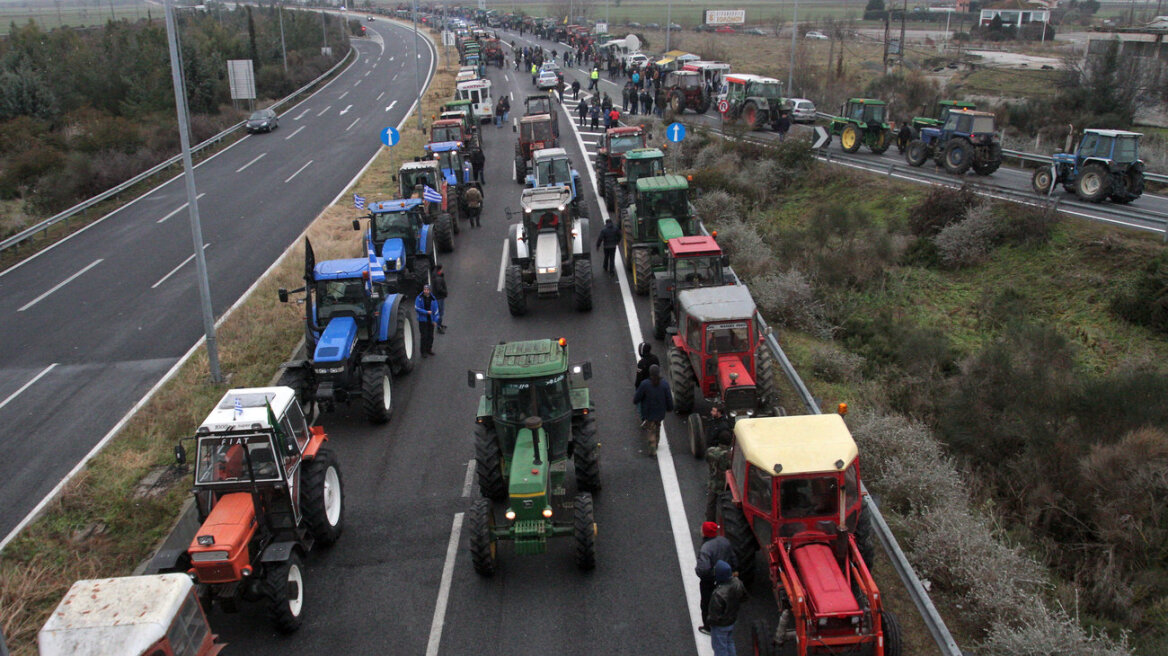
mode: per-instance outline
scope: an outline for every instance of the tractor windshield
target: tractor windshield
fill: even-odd
[[[684,218],[688,217],[688,198],[685,190],[669,190],[671,191],[654,192],[651,197],[643,198],[643,205],[650,215],[660,218],[665,217]]]
[[[1113,158],[1117,163],[1129,163],[1138,160],[1138,139],[1133,136],[1128,137],[1119,137],[1116,141]]]
[[[494,400],[500,421],[517,424],[531,416],[538,416],[547,423],[560,418],[571,411],[571,406],[566,374],[559,374],[548,378],[532,380],[494,380],[495,389]]]
[[[571,175],[567,159],[559,158],[542,160],[537,163],[537,180],[539,185],[569,184]]]
[[[457,141],[462,139],[461,131],[459,126],[441,126],[433,128],[431,138],[434,142]]]
[[[837,479],[828,475],[822,477],[791,479],[783,480],[780,485],[780,499],[781,513],[784,518],[800,518],[818,516],[838,516],[839,491]]]
[[[651,158],[649,159],[638,159],[626,160],[624,169],[629,182],[634,183],[639,179],[643,177],[652,177],[659,176],[664,174],[663,160],[659,158]]]
[[[281,478],[270,435],[258,434],[210,437],[202,437],[198,439],[198,451],[196,465],[196,484],[204,484],[250,482],[249,463],[255,481],[279,481]]]
[[[761,97],[770,100],[782,100],[782,87],[781,83],[775,82],[751,82],[748,87],[747,95],[751,97]]]
[[[720,284],[721,278],[721,270],[720,257],[686,257],[676,259],[675,274],[674,279],[682,286],[697,286],[715,284]]]
[[[322,324],[335,316],[343,316],[364,317],[366,308],[365,281],[358,279],[347,280],[336,280],[318,281],[317,286],[317,305],[316,312],[318,322]]]
[[[423,169],[401,170],[399,177],[402,188],[405,192],[402,196],[407,196],[414,193],[414,187],[418,185],[426,185],[438,191],[433,171]]]
[[[438,153],[437,160],[443,170],[450,170],[457,171],[462,168],[462,164],[460,152],[455,150]]]
[[[674,75],[672,81],[672,86],[676,86],[685,89],[699,89],[703,87],[701,76],[699,75]]]
[[[992,116],[975,116],[973,122],[970,132],[976,134],[991,134],[996,132],[994,117]]]
[[[883,123],[885,114],[885,105],[864,105],[863,119],[865,123]]]
[[[633,149],[643,147],[642,138],[641,134],[627,134],[623,135],[615,135],[610,138],[609,143],[609,152],[613,154],[618,154],[626,152]]]
[[[522,136],[524,141],[530,142],[534,142],[538,141],[547,142],[551,140],[553,136],[552,131],[552,125],[549,119],[544,121],[529,122],[522,124]]]
[[[707,325],[706,344],[706,351],[712,355],[723,354],[742,353],[750,350],[749,330],[747,321],[719,323]]]
[[[375,214],[373,218],[373,239],[375,243],[382,243],[389,239],[400,238],[407,243],[412,242],[415,222],[410,212],[385,212]]]
[[[544,96],[542,97],[528,98],[526,101],[526,114],[530,115],[535,114],[551,114],[551,102],[549,97]]]

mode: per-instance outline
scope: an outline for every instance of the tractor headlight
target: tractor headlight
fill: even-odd
[[[553,274],[557,272],[557,267],[541,267],[537,269],[539,274]]]
[[[226,551],[212,551],[208,552],[198,552],[191,554],[191,558],[192,562],[206,562],[225,561],[229,559],[229,553]]]
[[[509,521],[514,521],[516,517],[516,512],[512,509],[508,508],[505,512],[505,518]]]
[[[551,507],[545,507],[542,512],[542,517],[549,519],[553,516],[553,511]]]
[[[315,373],[319,375],[336,374],[343,373],[346,367],[342,366],[341,367],[325,368],[316,368]]]

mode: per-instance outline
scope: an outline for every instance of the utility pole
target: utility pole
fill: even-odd
[[[416,83],[418,99],[417,115],[418,129],[420,133],[423,131],[423,89],[421,85],[419,58],[420,60],[418,27],[417,20],[417,0],[413,0],[412,7],[414,34]]]
[[[671,14],[672,0],[670,0],[667,5],[667,18],[666,35],[665,52],[669,52],[671,48],[670,49],[671,23],[672,25]]]
[[[788,96],[793,96],[793,73],[795,65],[796,35],[797,37],[797,20],[798,0],[794,0],[793,8],[792,34],[790,58],[787,91]]]
[[[907,13],[907,0],[904,0],[902,12],[899,49],[900,61],[903,69],[903,65],[905,54],[905,25]]]
[[[888,71],[889,41],[890,37],[890,13],[886,9],[884,19],[883,59],[883,70],[886,75]]]
[[[203,241],[190,147],[187,101],[177,40],[177,28],[174,15],[173,0],[165,2],[165,20],[167,29],[169,53],[174,91],[187,196],[199,290],[211,381],[217,384],[223,381],[218,358],[217,345]]]
[[[321,13],[322,21],[322,50],[327,47],[327,35],[326,14],[322,9]]]
[[[287,75],[288,70],[284,31],[284,27],[282,15],[282,4],[277,6],[279,18],[282,54],[283,60],[283,66],[285,75]]]

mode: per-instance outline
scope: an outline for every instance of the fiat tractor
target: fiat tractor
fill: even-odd
[[[515,127],[518,137],[515,147],[514,176],[518,184],[524,184],[530,167],[533,154],[540,149],[558,148],[558,138],[555,128],[555,117],[550,114],[536,114],[523,116]]]
[[[597,434],[590,392],[584,381],[591,377],[591,363],[570,364],[565,338],[501,343],[493,348],[487,371],[468,371],[468,383],[472,388],[483,381],[486,391],[479,401],[475,429],[476,472],[482,497],[475,501],[468,515],[471,560],[477,573],[491,577],[497,569],[497,542],[511,541],[517,554],[545,553],[549,538],[573,536],[576,566],[585,571],[595,567],[593,502],[592,494],[601,488]],[[577,495],[567,496],[567,462],[573,462]],[[497,521],[491,501],[507,503],[502,522]]]
[[[667,239],[665,263],[660,269],[654,271],[650,290],[651,300],[651,321],[655,338],[664,339],[668,329],[676,325],[674,316],[678,293],[687,289],[739,284],[737,278],[729,268],[729,257],[725,255],[713,236],[695,235]]]
[[[841,146],[845,152],[852,153],[857,152],[861,146],[867,146],[872,153],[881,154],[891,146],[893,141],[889,125],[885,122],[887,105],[883,100],[852,98],[846,105],[842,116],[831,117],[828,129],[831,134],[840,137]]]
[[[617,180],[624,176],[624,156],[629,151],[640,148],[645,148],[647,143],[646,134],[642,127],[638,126],[610,127],[602,137],[595,160],[595,169],[600,187],[600,193],[608,209],[615,210]]]
[[[703,115],[709,108],[711,100],[701,73],[697,71],[682,70],[668,72],[663,85],[668,101],[668,106],[675,114],[680,116],[687,109]]]
[[[903,648],[900,627],[894,614],[883,609],[883,598],[870,571],[873,554],[872,532],[861,484],[857,447],[840,414],[739,419],[734,425],[730,468],[725,475],[725,490],[719,497],[718,522],[738,557],[740,577],[747,582],[755,578],[757,554],[761,550],[777,605],[777,627],[764,619],[751,624],[752,654],[800,656],[846,654],[870,656],[901,656]]]
[[[562,148],[550,148],[535,151],[532,157],[533,163],[532,171],[526,177],[526,188],[549,187],[561,187],[568,188],[571,192],[571,202],[573,209],[578,216],[587,217],[587,203],[582,202],[581,194],[580,177],[578,171],[573,167],[566,151]]]
[[[589,219],[576,217],[571,205],[571,191],[564,187],[544,187],[523,190],[521,198],[522,220],[510,226],[509,233],[510,262],[505,271],[505,288],[509,311],[513,317],[523,315],[527,310],[526,294],[533,292],[542,298],[558,297],[562,289],[571,289],[575,310],[588,312],[592,307],[592,271],[588,237]],[[510,219],[512,212],[508,209],[507,214]]]
[[[558,117],[555,103],[550,95],[546,93],[540,93],[526,96],[524,102],[524,112],[522,116],[551,115],[553,132],[558,138],[559,134]]]
[[[1073,193],[1083,200],[1097,203],[1109,198],[1115,203],[1128,204],[1143,194],[1145,183],[1145,164],[1139,157],[1139,139],[1143,134],[1125,131],[1086,129],[1075,153],[1057,153],[1052,156],[1052,164],[1035,169],[1032,179],[1032,187],[1038,194],[1049,195],[1055,184],[1061,184],[1067,192]]]
[[[625,216],[622,220],[622,254],[626,268],[632,272],[632,284],[637,295],[646,295],[651,290],[653,271],[665,269],[666,244],[670,239],[697,234],[699,229],[695,211],[688,198],[688,183],[685,177],[677,175],[663,175],[654,177],[642,177],[637,180],[635,202],[627,207]]]
[[[202,598],[232,613],[238,601],[262,602],[279,632],[293,632],[302,624],[305,596],[303,560],[315,546],[335,543],[343,531],[344,498],[340,468],[334,455],[324,445],[328,438],[321,426],[310,426],[292,388],[284,387],[229,389],[194,434],[194,503],[201,526],[186,550],[167,563],[156,556],[154,563],[162,571],[187,571],[200,587]],[[182,441],[175,448],[176,461],[181,465],[188,461]]]
[[[961,109],[954,109],[947,112],[947,118],[944,126],[922,128],[919,138],[911,141],[905,154],[907,163],[915,167],[921,166],[932,158],[950,174],[962,175],[971,168],[979,175],[989,175],[1000,167],[1002,160],[1002,148],[996,128],[994,114]]]
[[[635,148],[624,153],[623,175],[615,179],[614,205],[617,226],[622,226],[624,219],[624,212],[635,197],[636,183],[640,178],[660,176],[665,174],[663,151],[656,148]]]

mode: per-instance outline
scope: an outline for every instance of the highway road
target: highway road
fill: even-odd
[[[9,535],[70,470],[86,456],[203,335],[184,185],[180,177],[162,185],[96,223],[0,275],[0,425],[7,427],[0,439],[5,458],[0,463],[0,535]],[[400,123],[416,100],[413,38],[404,26],[378,21],[367,39],[353,39],[357,60],[320,91],[282,114],[276,131],[247,137],[196,167],[196,179],[214,313],[221,316],[355,176],[380,147],[379,134],[384,127]],[[424,76],[433,70],[436,52],[427,44],[419,55]]]

